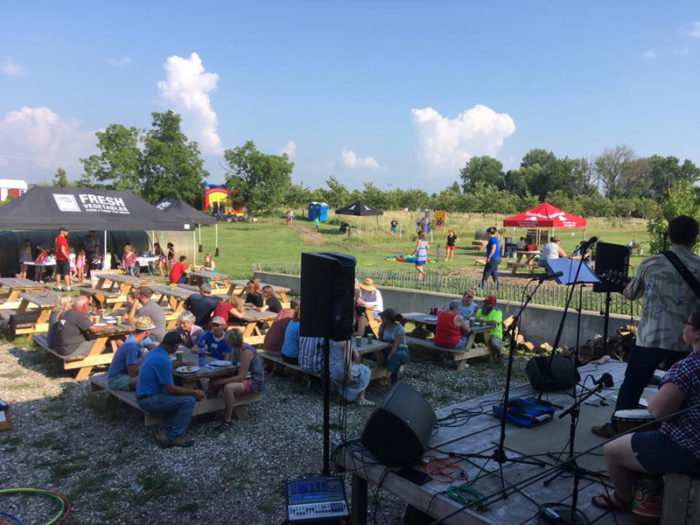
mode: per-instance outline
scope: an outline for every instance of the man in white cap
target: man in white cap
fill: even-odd
[[[135,330],[117,349],[108,370],[108,383],[110,388],[121,390],[135,390],[139,368],[143,355],[143,349],[155,346],[148,337],[151,330],[155,327],[150,318],[146,316],[137,318],[134,326]]]
[[[205,351],[209,352],[214,359],[221,360],[228,360],[232,349],[225,341],[226,322],[223,317],[217,316],[211,320],[211,330],[206,332],[198,339],[197,346],[205,346]]]

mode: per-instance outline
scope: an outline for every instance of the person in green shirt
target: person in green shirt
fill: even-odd
[[[502,354],[501,350],[504,345],[503,341],[502,318],[502,312],[496,307],[497,299],[494,295],[490,295],[485,298],[483,305],[476,310],[475,317],[477,320],[484,321],[487,325],[491,325],[492,329],[486,334],[487,343],[492,353],[492,357],[499,365],[502,361]]]
[[[318,216],[317,215],[314,219],[314,226],[315,232],[319,232],[320,221]]]

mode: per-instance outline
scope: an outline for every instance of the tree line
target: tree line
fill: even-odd
[[[365,182],[361,189],[349,190],[333,175],[329,175],[324,187],[313,189],[290,181],[294,165],[285,154],[267,154],[258,150],[252,140],[224,152],[226,186],[237,189],[233,204],[244,206],[249,216],[261,216],[286,207],[300,208],[312,201],[324,201],[333,209],[360,199],[380,209],[407,209],[433,208],[456,212],[516,213],[545,200],[572,213],[587,216],[608,216],[653,218],[664,214],[662,202],[674,188],[695,204],[698,200],[696,183],[700,177],[700,170],[693,162],[670,156],[637,157],[627,145],[608,149],[594,159],[558,157],[552,152],[534,148],[524,155],[518,168],[505,171],[501,162],[490,156],[472,157],[458,173],[455,182],[437,193],[419,189],[380,189],[372,182]],[[152,113],[152,128],[143,130],[114,123],[96,134],[99,153],[80,159],[84,170],[77,185],[133,191],[152,203],[163,197],[178,197],[196,206],[200,205],[203,181],[208,177],[197,143],[188,139],[181,129],[181,117],[172,111]],[[64,170],[58,169],[53,185],[64,186],[69,184]]]

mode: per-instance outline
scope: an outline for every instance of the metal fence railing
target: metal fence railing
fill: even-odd
[[[520,284],[501,283],[497,292],[493,283],[489,282],[481,293],[478,288],[481,280],[464,276],[432,275],[428,274],[421,284],[416,279],[416,272],[412,272],[384,269],[357,267],[355,276],[360,280],[369,276],[379,285],[424,290],[461,295],[467,289],[473,289],[477,295],[483,296],[493,294],[503,301],[520,302],[523,298],[524,285]],[[541,286],[531,303],[550,306],[564,307],[570,287],[562,285],[556,286]],[[611,294],[610,313],[639,316],[641,312],[641,305],[639,301],[631,302],[618,293]],[[582,289],[581,296],[582,310],[603,312],[605,307],[605,293],[594,293],[589,285]],[[300,264],[259,264],[254,267],[258,270],[293,275],[300,275]],[[570,308],[578,308],[579,288],[574,293]]]

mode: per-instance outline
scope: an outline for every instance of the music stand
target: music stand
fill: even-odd
[[[557,276],[554,280],[559,284],[571,284],[594,283],[600,283],[600,280],[590,267],[587,262],[580,260],[579,261],[566,258],[560,258],[558,259],[546,259],[542,262],[549,273],[556,274],[562,271],[562,276]]]

